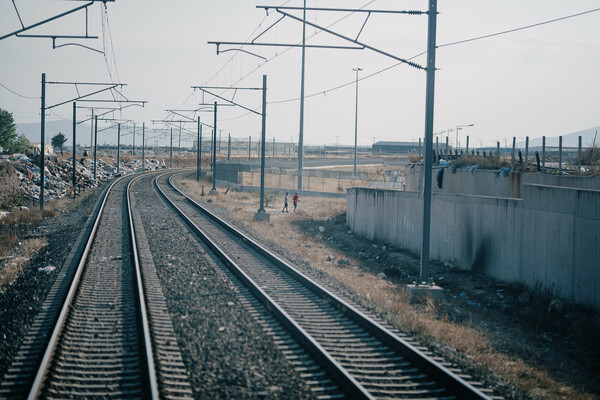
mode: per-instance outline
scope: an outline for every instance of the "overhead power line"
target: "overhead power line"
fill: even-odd
[[[0,87],[1,85],[3,88],[16,95],[23,98],[28,99],[38,100],[40,98],[38,97],[32,97],[26,96],[12,90],[6,86],[4,84],[0,83]]]
[[[449,43],[436,46],[439,48],[443,47],[460,44],[492,37],[515,32],[552,23],[587,14],[595,12],[600,11],[600,8],[594,9],[578,13],[562,17],[534,24],[512,29],[495,33],[472,38]]]
[[[594,9],[542,22],[499,32],[462,40],[454,42],[438,45],[437,48],[451,46],[488,38],[515,32],[540,26],[580,16],[600,11],[600,8]],[[309,98],[321,95],[355,84],[355,80],[328,89],[304,96],[304,98]],[[373,77],[405,63],[400,62],[390,66],[358,79],[361,81]],[[277,104],[291,102],[300,100],[300,96],[296,98],[268,102],[268,104]],[[426,54],[426,51],[424,51],[406,60],[411,60]],[[255,71],[254,69],[251,73]]]

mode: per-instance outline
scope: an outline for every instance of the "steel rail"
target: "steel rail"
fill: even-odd
[[[132,249],[136,278],[136,286],[138,295],[137,300],[139,304],[142,326],[146,363],[147,361],[148,380],[150,387],[151,398],[156,400],[160,399],[158,386],[158,382],[153,354],[153,347],[147,308],[145,293],[142,281],[142,276],[137,245],[131,200],[131,186],[133,182],[141,178],[143,175],[139,175],[130,181],[127,186],[126,192],[128,216],[130,231],[130,244]]]
[[[175,174],[168,172],[155,177],[154,184],[158,191],[168,204],[175,209],[181,217],[205,242],[246,286],[275,316],[279,321],[308,351],[326,369],[342,390],[346,391],[350,398],[361,399],[375,399],[372,395],[353,377],[305,330],[280,306],[247,274],[243,271],[233,259],[226,255],[219,245],[205,234],[203,230],[199,227],[176,205],[159,186],[158,179],[171,173],[171,179]],[[169,178],[169,183],[176,190]]]
[[[241,239],[250,247],[304,284],[314,292],[327,299],[347,316],[384,343],[410,360],[429,374],[460,399],[489,399],[491,398],[444,366],[427,355],[412,344],[401,338],[379,323],[370,318],[350,304],[334,294],[296,269],[288,263],[228,223],[223,220],[178,189],[170,180],[177,174],[173,174],[169,180],[170,186],[195,207],[235,236]]]
[[[108,198],[111,191],[114,186],[121,178],[112,183],[105,193],[103,200],[89,237],[86,244],[84,251],[78,264],[76,272],[73,279],[52,333],[28,396],[28,400],[33,400],[39,397],[43,384],[44,378],[47,374],[49,365],[56,348],[60,334],[64,326],[68,312],[81,277],[90,249],[95,238],[98,226]]]
[[[49,370],[52,359],[57,350],[61,334],[64,328],[77,291],[79,287],[84,268],[86,264],[102,218],[105,207],[112,190],[116,184],[127,177],[124,176],[112,182],[106,191],[86,244],[67,294],[44,353],[34,380],[29,392],[27,399],[32,400],[36,399],[40,397],[44,386],[44,382]],[[145,357],[149,365],[147,369],[152,399],[159,399],[156,377],[151,349],[152,349],[151,342],[148,342],[149,333],[144,329],[144,344],[146,347]],[[146,319],[145,326],[148,327],[147,316],[143,299],[143,289],[141,285],[141,276],[139,272],[139,266],[134,236],[130,236],[134,250],[134,257],[136,264],[137,289],[141,300],[139,305],[143,311],[141,316],[142,320]],[[134,235],[129,204],[129,195],[128,197],[128,212],[132,235]],[[148,356],[148,349],[150,349],[150,356]],[[129,182],[127,189],[131,183]]]

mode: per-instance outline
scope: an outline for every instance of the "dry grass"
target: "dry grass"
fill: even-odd
[[[0,288],[14,281],[20,274],[24,267],[47,243],[46,238],[35,238],[22,240],[18,239],[40,225],[45,219],[54,218],[60,225],[61,221],[61,214],[71,208],[80,206],[82,201],[94,193],[91,189],[82,193],[75,199],[66,197],[48,202],[43,212],[37,208],[22,210],[16,209],[0,221]]]
[[[31,258],[35,256],[43,247],[47,245],[47,241],[42,238],[33,238],[17,243],[16,250],[13,246],[14,251],[12,255],[4,257],[3,267],[0,271],[0,288],[13,282],[20,274]]]
[[[281,213],[283,194],[278,195],[274,206],[267,210],[271,215],[271,223],[253,222],[253,213],[258,207],[258,195],[253,193],[229,191],[225,196],[220,188],[221,195],[210,203],[230,211],[234,217],[248,226],[264,239],[275,243],[309,262],[311,266],[326,273],[342,282],[362,297],[366,305],[374,306],[381,312],[389,316],[392,322],[405,332],[415,335],[424,343],[438,348],[447,356],[469,361],[469,367],[486,375],[490,371],[533,397],[549,399],[592,399],[597,397],[551,377],[553,372],[525,360],[518,349],[520,345],[512,343],[514,339],[510,332],[498,333],[492,325],[488,331],[485,324],[473,325],[470,318],[460,323],[450,321],[447,315],[440,315],[437,303],[431,300],[423,303],[412,303],[408,300],[403,287],[380,278],[358,267],[360,260],[347,257],[343,252],[324,246],[320,235],[308,235],[298,228],[297,222],[308,219],[321,220],[334,217],[345,212],[345,199],[314,197],[302,197],[298,212]],[[197,183],[193,181],[186,181],[181,186],[194,198],[207,201],[208,196],[201,198]],[[350,261],[351,265],[342,265],[328,260],[344,258]],[[503,348],[497,344],[504,340],[512,344]],[[442,343],[441,349],[436,343]]]
[[[490,156],[486,157],[474,155],[462,155],[454,161],[453,165],[459,167],[463,167],[475,165],[479,165],[481,169],[498,169],[508,167],[510,166],[510,161],[506,159],[500,158],[496,156]]]

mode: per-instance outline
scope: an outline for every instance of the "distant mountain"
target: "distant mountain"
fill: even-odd
[[[599,136],[596,139],[596,146],[600,146],[600,126],[564,135],[563,136],[563,147],[578,147],[578,137],[582,135],[582,147],[590,147],[593,142],[597,131]],[[559,137],[546,137],[546,146],[559,146]],[[542,138],[536,138],[530,140],[530,146],[535,147],[542,146]]]

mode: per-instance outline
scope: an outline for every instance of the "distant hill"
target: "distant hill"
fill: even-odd
[[[52,137],[61,132],[68,138],[64,148],[72,148],[72,121],[58,120],[56,121],[46,121],[45,137],[46,136],[45,142],[49,144]],[[20,123],[16,124],[18,134],[24,134],[26,138],[32,142],[40,143],[40,121],[33,123]],[[89,146],[90,142],[91,126],[85,122],[77,126],[77,144],[83,146]],[[109,143],[116,143],[116,129],[99,132],[98,144]],[[128,140],[131,140],[131,135]]]
[[[596,126],[596,127],[564,135],[563,136],[563,147],[578,147],[578,137],[582,135],[582,147],[590,147],[594,139],[596,132],[598,132],[598,136],[596,139],[596,146],[600,146],[600,126]],[[559,142],[559,137],[546,137],[546,146],[558,146]],[[530,146],[535,147],[542,146],[542,138],[537,138],[533,139],[530,139]]]

